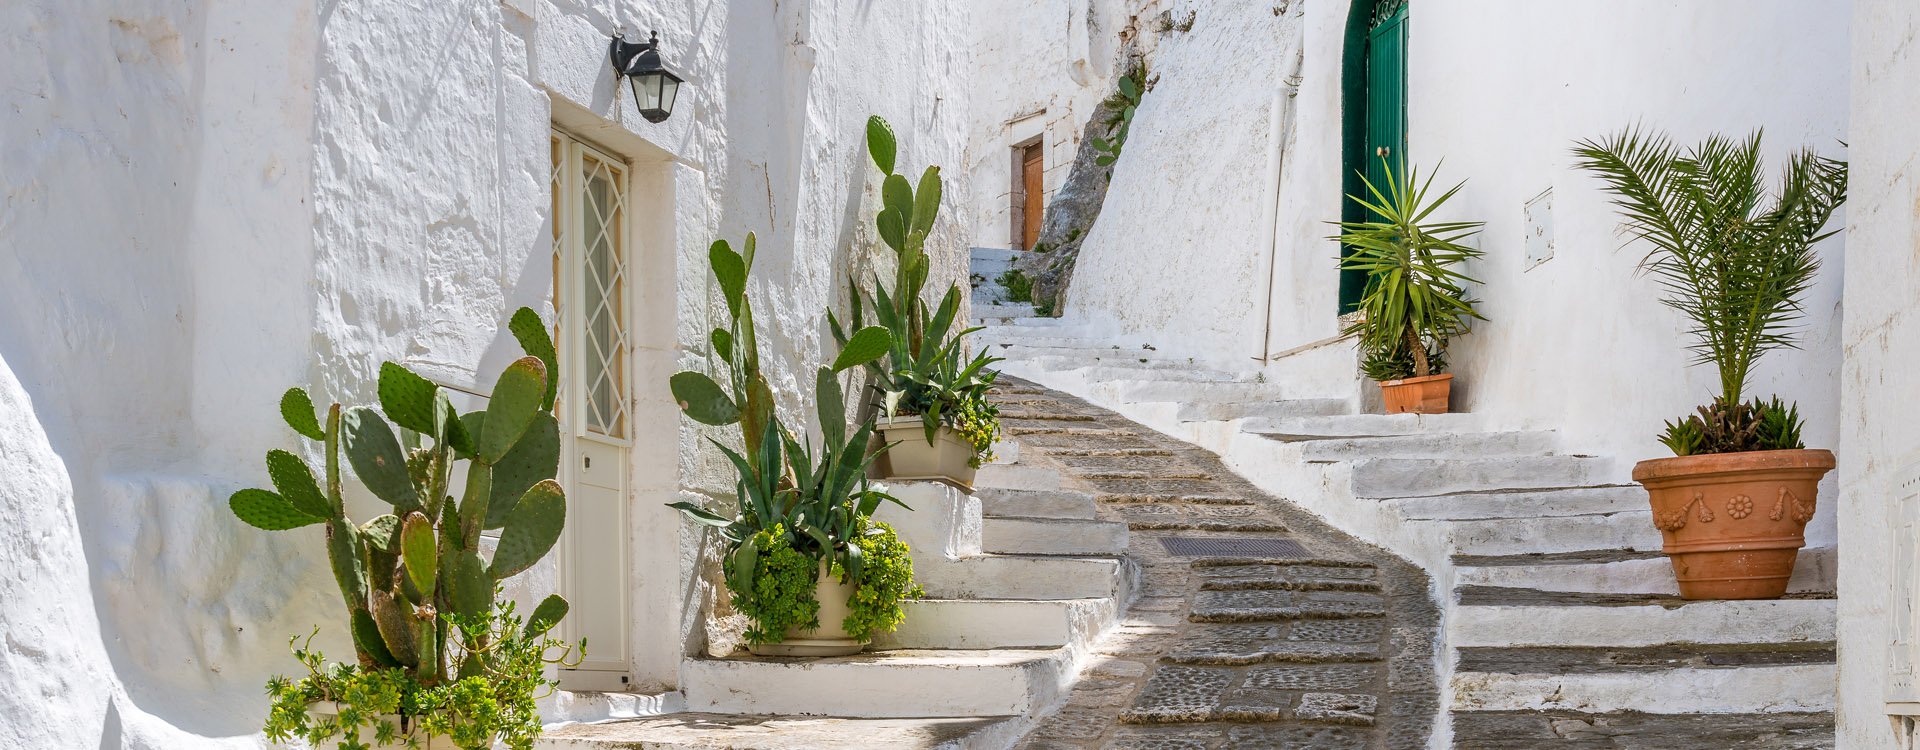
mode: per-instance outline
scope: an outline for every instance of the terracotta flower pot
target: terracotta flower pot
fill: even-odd
[[[1449,373],[1379,382],[1386,413],[1393,414],[1403,413],[1432,414],[1447,413],[1449,409],[1450,387],[1453,375]]]
[[[1777,450],[1664,458],[1638,462],[1631,476],[1648,489],[1655,525],[1663,533],[1664,549],[1673,566],[1683,599],[1770,599],[1785,594],[1799,549],[1804,545],[1804,527],[1815,514],[1818,480],[1835,466],[1834,454],[1826,450]]]
[[[815,657],[852,655],[864,650],[866,644],[848,636],[842,624],[850,612],[849,603],[856,589],[852,583],[842,583],[837,577],[830,574],[828,562],[822,560],[820,576],[816,584],[815,597],[819,604],[819,629],[810,630],[791,628],[780,642],[749,645],[750,652],[762,656]]]
[[[977,469],[972,463],[977,455],[971,444],[961,439],[955,430],[943,425],[936,430],[934,443],[928,444],[923,423],[919,415],[877,419],[876,428],[880,439],[892,446],[877,458],[875,465],[879,478],[910,480],[942,480],[971,493]]]

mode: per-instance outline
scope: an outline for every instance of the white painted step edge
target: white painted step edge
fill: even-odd
[[[1832,664],[1703,669],[1688,668],[1642,672],[1554,675],[1457,672],[1450,681],[1453,711],[1537,711],[1560,710],[1600,713],[1622,711],[1668,714],[1815,712],[1833,710],[1835,669]]]
[[[1731,644],[1835,641],[1836,601],[1831,599],[1760,601],[1702,601],[1671,608],[1656,605],[1634,606],[1552,606],[1534,605],[1456,606],[1449,615],[1448,636],[1452,647],[1646,647],[1676,643]]]

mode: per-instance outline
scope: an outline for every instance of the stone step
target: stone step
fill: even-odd
[[[1367,458],[1351,462],[1350,490],[1355,497],[1382,498],[1488,492],[1500,490],[1581,487],[1608,483],[1614,464],[1606,459],[1570,456],[1526,456],[1518,457],[1475,459],[1391,458]]]
[[[1481,415],[1469,413],[1450,413],[1431,415],[1405,414],[1349,414],[1313,417],[1251,418],[1242,424],[1243,431],[1287,442],[1371,436],[1459,433],[1477,431],[1485,421]]]
[[[1334,438],[1298,442],[1302,460],[1313,462],[1349,461],[1370,458],[1443,458],[1532,456],[1552,453],[1557,441],[1555,434],[1549,431],[1501,431]]]
[[[1456,520],[1416,520],[1406,522],[1410,528],[1422,530],[1423,534],[1439,535],[1446,539],[1452,554],[1473,555],[1506,555],[1536,552],[1563,552],[1609,550],[1656,550],[1661,548],[1661,536],[1652,524],[1651,511],[1643,509],[1604,514]]]
[[[1605,551],[1552,554],[1524,554],[1501,556],[1455,556],[1456,585],[1501,588],[1527,588],[1551,592],[1679,595],[1672,565],[1661,551],[1611,550]],[[1794,593],[1833,593],[1837,572],[1837,551],[1833,548],[1801,549],[1788,590]]]
[[[1142,368],[1113,365],[1099,365],[1072,369],[1075,373],[1092,382],[1117,381],[1163,382],[1209,382],[1216,383],[1237,382],[1241,383],[1256,382],[1257,375],[1202,368],[1187,367],[1162,369]]]
[[[1067,490],[1027,490],[996,488],[976,489],[976,494],[982,503],[983,515],[987,517],[1082,519],[1089,520],[1096,517],[1096,502],[1090,493]]]
[[[1664,748],[1770,750],[1831,750],[1834,745],[1834,718],[1831,712],[1809,712],[1680,714],[1568,711],[1453,711],[1452,716],[1454,747],[1464,750],[1533,750],[1538,747],[1559,750],[1611,750]]]
[[[976,490],[992,489],[1036,490],[1041,491],[1056,490],[1061,487],[1061,477],[1058,471],[1050,467],[1022,464],[989,464],[979,468],[973,484]],[[1070,426],[1065,429],[1075,429]]]
[[[1687,645],[1632,648],[1459,648],[1452,679],[1453,708],[1467,710],[1593,710],[1679,713],[1818,712],[1832,710],[1835,668],[1832,642],[1783,645]]]
[[[1125,554],[1128,542],[1128,529],[1125,523],[1095,520],[993,517],[985,519],[982,541],[984,552],[1001,554],[1056,555],[1087,557]]]
[[[981,555],[934,561],[915,560],[915,579],[931,597],[965,599],[1075,599],[1115,597],[1124,593],[1126,571],[1121,560],[1108,557],[1073,557],[1038,555]]]
[[[816,658],[770,658],[739,655],[722,658],[690,658],[682,661],[681,688],[690,711],[742,714],[803,715],[872,718],[981,717],[1020,715],[1052,703],[1071,664],[1067,649],[1004,649],[967,651],[941,650],[874,651],[851,656]]]
[[[1275,401],[1255,402],[1198,402],[1181,404],[1176,416],[1181,421],[1226,421],[1239,419],[1260,418],[1264,419],[1307,416],[1325,416],[1342,414],[1350,410],[1350,404],[1344,399],[1288,399]]]
[[[888,719],[788,716],[761,716],[712,713],[677,713],[665,716],[650,716],[598,723],[569,724],[548,729],[534,743],[535,750],[799,750],[805,748],[832,748],[842,750],[998,750],[1016,741],[1025,725],[1014,717]]]
[[[875,637],[875,649],[931,649],[964,650],[1053,648],[1083,644],[1098,634],[1103,624],[1112,618],[1117,604],[1110,598],[1061,600],[921,599],[904,602],[905,619],[896,631]]]
[[[1127,403],[1164,402],[1193,403],[1237,403],[1277,401],[1283,399],[1284,391],[1280,385],[1268,382],[1179,383],[1155,382],[1115,384],[1112,390],[1117,400]]]
[[[1016,319],[1032,317],[1036,315],[1033,305],[1026,303],[1004,303],[1006,304],[975,305],[973,309],[974,320],[979,321]]]
[[[1794,595],[1778,600],[1721,601],[1711,600],[1692,601],[1649,594],[1591,594],[1468,586],[1456,590],[1456,605],[1449,618],[1450,641],[1457,647],[1580,646],[1632,647],[1674,644],[1766,644],[1831,642],[1835,637],[1836,600],[1818,595]]]
[[[1646,492],[1638,485],[1606,485],[1608,486],[1520,490],[1492,493],[1468,493],[1447,495],[1391,498],[1382,502],[1406,518],[1430,520],[1466,520],[1492,518],[1519,518],[1549,516],[1590,515],[1650,509]]]

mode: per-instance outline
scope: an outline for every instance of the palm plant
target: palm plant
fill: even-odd
[[[1415,169],[1396,175],[1391,164],[1385,164],[1386,186],[1375,186],[1361,174],[1368,196],[1348,196],[1375,218],[1369,220],[1337,223],[1342,233],[1333,238],[1348,249],[1341,268],[1365,271],[1368,280],[1358,308],[1363,315],[1342,332],[1356,337],[1370,357],[1410,357],[1414,376],[1424,377],[1438,372],[1428,347],[1443,349],[1447,340],[1465,331],[1471,319],[1485,319],[1466,297],[1464,285],[1476,282],[1453,267],[1483,254],[1461,242],[1479,232],[1482,222],[1436,222],[1428,219],[1464,186],[1464,181],[1430,200],[1433,177],[1421,182]]]
[[[1821,265],[1812,245],[1836,233],[1821,231],[1845,197],[1847,163],[1802,149],[1791,156],[1772,196],[1765,189],[1759,130],[1741,141],[1717,135],[1683,150],[1666,135],[1634,128],[1600,140],[1581,140],[1574,150],[1578,166],[1599,176],[1625,216],[1627,229],[1652,246],[1639,267],[1657,279],[1666,292],[1662,301],[1688,318],[1695,363],[1716,365],[1721,391],[1712,406],[1669,426],[1663,440],[1680,455],[1798,446],[1798,414],[1777,401],[1742,403],[1755,364],[1766,351],[1797,347],[1804,295]],[[1776,437],[1757,441],[1742,439],[1760,422],[1774,425],[1757,433]]]

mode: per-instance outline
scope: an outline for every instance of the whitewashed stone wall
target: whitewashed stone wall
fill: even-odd
[[[1440,168],[1441,182],[1468,181],[1443,218],[1487,221],[1478,243],[1487,256],[1466,270],[1486,283],[1476,290],[1489,321],[1455,343],[1456,408],[1489,414],[1498,422],[1558,427],[1581,448],[1633,461],[1662,452],[1652,437],[1663,421],[1688,412],[1717,389],[1711,368],[1688,367],[1682,318],[1659,304],[1657,284],[1634,273],[1644,249],[1618,234],[1619,220],[1595,180],[1570,168],[1572,143],[1641,122],[1668,129],[1682,142],[1764,127],[1771,157],[1806,144],[1838,156],[1847,132],[1848,3],[1842,0],[1625,4],[1600,0],[1415,3],[1411,11],[1409,149],[1416,165]],[[1065,313],[1148,339],[1162,348],[1246,368],[1258,357],[1323,341],[1337,332],[1337,248],[1327,238],[1341,209],[1341,59],[1348,2],[1172,2],[1173,17],[1196,13],[1192,30],[1163,36],[1154,60],[1160,83],[1143,104],[1104,208],[1081,253]],[[1763,363],[1751,390],[1797,401],[1809,418],[1809,444],[1832,447],[1838,434],[1839,302],[1843,243],[1837,237],[1821,247],[1827,267],[1809,296],[1803,349],[1776,353]],[[1523,206],[1552,189],[1555,256],[1535,268],[1524,263]],[[1354,393],[1350,357],[1326,357],[1307,378],[1277,362],[1276,377],[1335,396]],[[1832,542],[1834,517],[1825,514],[1810,532],[1816,544]],[[1281,103],[1279,154],[1269,152],[1275,98]],[[1273,236],[1264,224],[1270,209],[1278,220]],[[1268,177],[1280,159],[1277,189]]]
[[[1854,7],[1850,144],[1851,162],[1845,290],[1839,480],[1839,499],[1824,504],[1838,514],[1841,555],[1839,582],[1838,747],[1847,750],[1877,750],[1896,746],[1884,708],[1893,617],[1889,584],[1895,577],[1895,501],[1910,491],[1897,488],[1903,469],[1920,461],[1920,412],[1913,395],[1920,390],[1920,313],[1915,293],[1920,281],[1920,177],[1913,170],[1920,153],[1911,125],[1920,114],[1920,101],[1894,93],[1920,86],[1920,55],[1910,43],[1920,29],[1920,8],[1897,0],[1860,0]]]
[[[636,460],[635,635],[641,688],[672,687],[678,656],[701,639],[701,612],[683,611],[699,540],[658,504],[681,492],[722,493],[731,485],[666,404],[665,377],[715,322],[704,253],[711,239],[761,235],[754,286],[775,388],[802,383],[830,344],[820,311],[843,299],[847,271],[872,264],[868,227],[877,193],[860,134],[869,112],[888,117],[902,138],[902,165],[946,164],[950,207],[934,242],[939,283],[962,277],[965,116],[971,53],[961,34],[970,11],[963,2],[918,3],[888,10],[836,2],[523,0],[417,4],[386,0],[241,4],[189,0],[23,0],[0,9],[0,237],[0,397],[0,544],[8,639],[0,654],[0,746],[254,747],[267,675],[289,668],[285,638],[341,619],[313,529],[268,536],[229,517],[226,494],[265,480],[259,458],[269,447],[301,448],[274,414],[279,391],[301,383],[322,399],[369,403],[378,361],[392,358],[459,386],[482,385],[516,349],[498,325],[516,305],[544,306],[550,283],[546,131],[557,120],[633,160],[643,291],[635,368],[643,438]],[[609,34],[658,29],[669,60],[689,77],[672,121],[643,123],[605,61]],[[336,655],[349,649],[332,631],[317,642]],[[806,404],[789,397],[780,406],[803,424]]]

